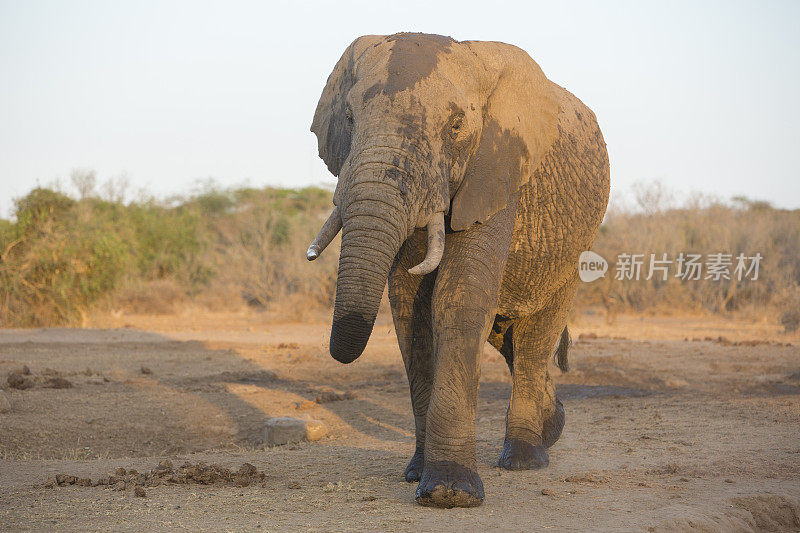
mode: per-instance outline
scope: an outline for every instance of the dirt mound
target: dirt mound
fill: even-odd
[[[33,370],[27,365],[9,368],[5,381],[7,389],[21,390],[40,389],[69,389],[86,385],[101,385],[112,381],[99,371],[88,368],[81,370],[62,371],[47,367]],[[8,368],[5,364],[11,363],[0,359],[0,367]]]
[[[26,365],[9,373],[6,381],[9,388],[20,390],[26,390],[38,386],[46,388],[63,389],[72,388],[73,384],[69,380],[65,379],[61,373],[48,368],[43,371],[41,375],[36,375],[32,373],[29,367]]]
[[[263,484],[267,476],[250,463],[244,463],[237,471],[215,464],[206,465],[202,462],[194,463],[186,462],[182,466],[175,468],[170,460],[164,460],[159,463],[157,467],[146,473],[140,473],[134,469],[118,468],[113,474],[94,481],[88,478],[80,478],[76,476],[67,474],[56,474],[54,483],[50,482],[49,486],[107,486],[120,491],[131,489],[136,490],[137,496],[143,493],[139,488],[148,487],[154,487],[167,484],[185,484],[218,485],[244,487],[256,484]]]
[[[687,505],[669,506],[670,514],[676,517],[648,530],[656,532],[681,531],[796,531],[800,530],[800,501],[782,496],[768,493],[759,495],[736,497],[727,501],[729,505],[721,510],[715,510]]]
[[[770,494],[740,497],[732,499],[732,503],[737,507],[749,513],[757,531],[795,531],[800,530],[800,502],[780,495]]]

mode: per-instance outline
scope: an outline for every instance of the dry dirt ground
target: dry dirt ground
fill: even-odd
[[[11,403],[11,413],[0,414],[0,530],[133,530],[152,529],[223,530],[546,530],[770,530],[783,531],[800,529],[800,341],[764,323],[635,317],[622,317],[611,327],[595,316],[582,316],[573,327],[572,371],[564,374],[552,369],[568,418],[561,440],[550,450],[551,465],[543,471],[507,472],[495,468],[502,441],[510,381],[505,362],[490,346],[485,348],[477,419],[479,471],[486,485],[486,502],[476,509],[423,509],[413,501],[414,487],[400,477],[413,449],[413,425],[405,375],[390,320],[381,318],[364,356],[350,366],[339,365],[327,355],[328,326],[323,315],[305,323],[276,323],[257,313],[228,314],[188,313],[161,317],[107,317],[95,320],[95,329],[0,330],[0,381]],[[186,461],[236,469],[248,462],[265,475],[246,487],[210,478],[209,484],[166,484],[146,488],[145,496],[107,486],[52,486],[57,473],[98,480],[122,468],[148,472],[167,458],[177,467]],[[318,418],[329,426],[329,435],[320,441],[263,449],[263,428],[268,417],[285,416]],[[8,389],[7,375],[28,365],[27,390]],[[348,400],[316,403],[312,401],[322,392],[350,393]],[[53,388],[53,378],[68,380],[72,388]]]

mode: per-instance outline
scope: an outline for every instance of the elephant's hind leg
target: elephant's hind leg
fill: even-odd
[[[506,419],[506,435],[499,462],[500,467],[513,470],[542,468],[550,463],[546,448],[553,445],[560,435],[565,419],[563,406],[556,396],[555,388],[548,370],[549,360],[558,342],[567,342],[564,338],[567,316],[577,287],[575,283],[570,283],[561,290],[551,305],[532,316],[516,319],[511,327],[513,352],[513,381],[511,398]]]

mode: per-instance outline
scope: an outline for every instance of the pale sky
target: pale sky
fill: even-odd
[[[599,2],[405,1],[391,2],[338,0],[331,2],[76,1],[0,0],[0,216],[10,216],[11,199],[60,177],[66,184],[73,168],[95,168],[100,180],[125,174],[133,186],[160,195],[185,192],[198,180],[211,177],[224,186],[240,184],[292,186],[334,182],[316,155],[316,140],[308,129],[323,83],[346,46],[358,35],[416,31],[449,35],[456,39],[500,40],[523,47],[541,66],[548,77],[573,92],[597,113],[611,157],[612,189],[625,192],[635,181],[658,179],[675,192],[699,191],[727,198],[738,194],[769,201],[779,207],[800,208],[800,2]]]

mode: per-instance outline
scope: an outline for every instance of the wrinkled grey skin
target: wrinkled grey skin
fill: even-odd
[[[318,138],[320,155],[339,182],[333,198],[336,206],[334,231],[342,226],[342,240],[330,350],[334,358],[348,364],[361,354],[369,337],[387,279],[395,326],[410,385],[416,428],[416,450],[404,474],[408,481],[419,481],[416,497],[420,504],[443,507],[479,505],[484,497],[483,485],[476,471],[475,418],[482,347],[487,340],[504,355],[513,374],[512,397],[507,411],[506,436],[498,465],[509,470],[539,468],[548,464],[547,448],[559,438],[565,415],[546,366],[557,345],[559,365],[566,370],[567,316],[578,286],[577,265],[580,252],[590,248],[606,208],[609,190],[609,166],[605,144],[593,113],[570,93],[546,79],[539,67],[523,50],[498,42],[454,41],[448,37],[420,34],[398,34],[390,36],[364,36],[353,42],[336,65],[321,96],[311,128]],[[407,272],[426,257],[428,221],[445,214],[444,254],[436,269],[425,276]]]

